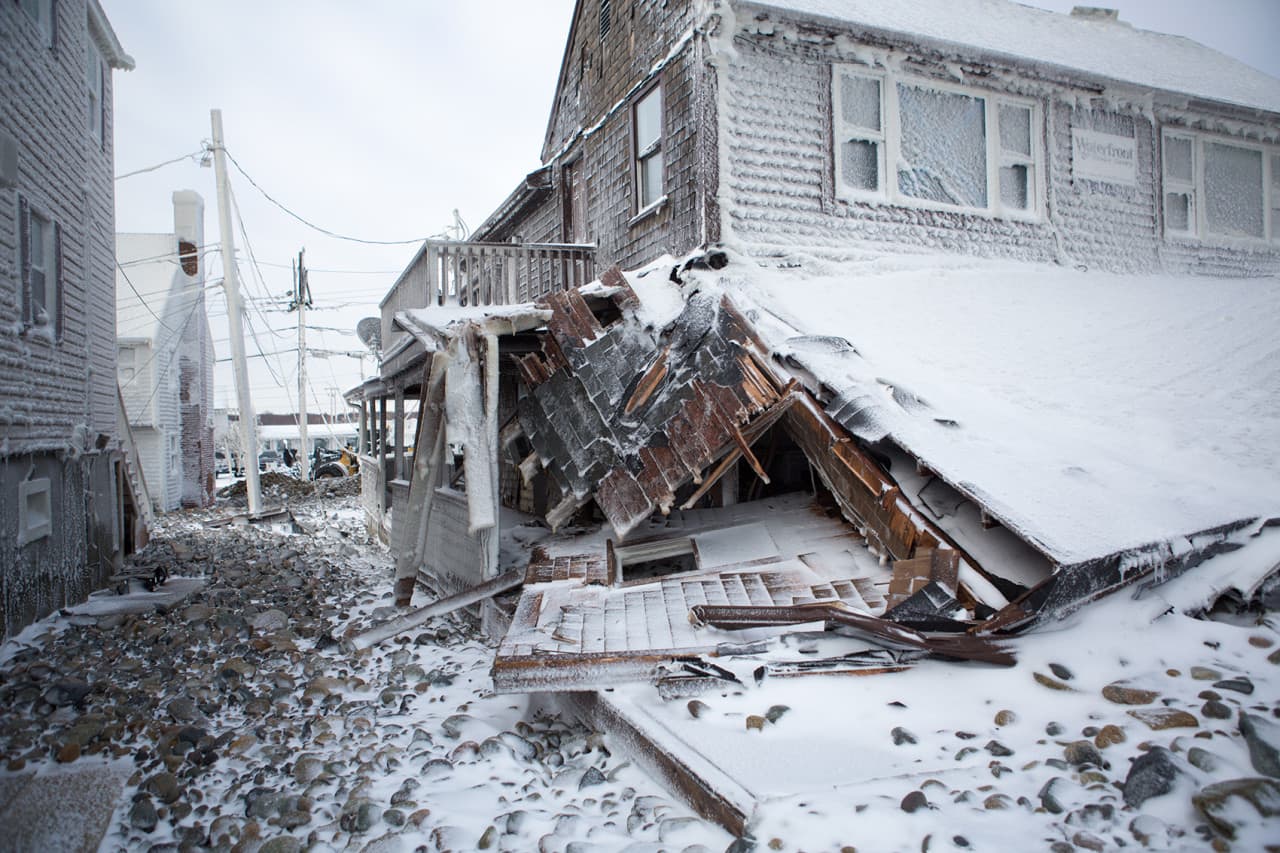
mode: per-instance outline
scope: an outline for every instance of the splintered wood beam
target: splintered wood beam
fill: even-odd
[[[681,505],[681,510],[689,510],[709,491],[741,456],[741,451],[736,448],[728,453],[703,480],[699,487],[688,500]]]
[[[737,445],[741,455],[748,463],[761,481],[769,485],[771,481],[765,470],[752,452],[750,446],[736,425],[731,427],[731,434]]]
[[[668,370],[667,359],[672,345],[667,345],[640,380],[625,407],[624,414],[630,414],[649,400],[667,374]]]
[[[532,484],[533,480],[542,469],[541,460],[536,451],[532,452],[521,461],[518,466],[522,479],[524,485],[528,486]]]
[[[750,437],[745,435],[734,425],[732,430],[736,444],[703,480],[700,486],[688,500],[680,506],[682,510],[691,509],[730,469],[746,452],[756,472],[766,484],[770,482],[761,465],[750,452],[750,444],[764,434],[790,407],[796,398],[788,393],[746,427]]]

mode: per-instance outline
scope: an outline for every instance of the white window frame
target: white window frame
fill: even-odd
[[[106,77],[105,65],[101,52],[91,38],[88,45],[86,65],[86,87],[88,98],[87,128],[93,142],[101,149],[105,143],[105,111]]]
[[[1199,233],[1198,225],[1200,204],[1197,190],[1198,176],[1200,172],[1199,165],[1198,146],[1194,134],[1165,130],[1161,136],[1161,186],[1159,194],[1165,236],[1194,237]],[[1190,145],[1191,157],[1191,177],[1190,181],[1169,177],[1167,157],[1168,143],[1172,139],[1186,142]],[[1170,226],[1169,209],[1167,195],[1187,196],[1188,201],[1187,229],[1177,229]]]
[[[61,282],[59,278],[59,231],[56,221],[28,201],[25,206],[26,222],[18,225],[27,229],[28,241],[25,246],[27,255],[20,258],[22,280],[21,284],[25,294],[23,322],[26,326],[34,328],[44,327],[53,330],[56,336],[60,327],[59,319]],[[41,275],[43,287],[43,300],[38,307],[44,311],[45,318],[42,322],[39,318],[33,276]],[[38,229],[40,235],[41,251],[37,252],[32,245]]]
[[[33,478],[22,481],[18,484],[18,525],[17,546],[22,547],[29,543],[51,535],[52,527],[52,512],[50,478]]]
[[[637,219],[660,207],[667,199],[665,141],[666,132],[665,113],[665,98],[662,83],[658,82],[637,98],[632,106],[632,139],[633,159],[632,170],[634,186],[634,201]],[[656,95],[658,101],[658,132],[656,140],[640,149],[639,124],[638,113],[641,105]],[[645,200],[644,166],[656,156],[661,158],[661,191],[656,198]]]
[[[1280,176],[1276,173],[1280,165],[1280,146],[1267,145],[1233,137],[1169,127],[1162,129],[1159,203],[1165,239],[1188,240],[1226,245],[1262,246],[1280,244]],[[1259,152],[1262,160],[1261,182],[1263,223],[1261,236],[1223,234],[1211,231],[1208,221],[1207,202],[1205,146],[1215,144]],[[1169,178],[1164,165],[1168,139],[1187,140],[1192,146],[1192,183]],[[1190,195],[1192,207],[1188,230],[1182,231],[1169,228],[1167,193],[1186,193]]]
[[[1045,177],[1041,105],[1037,101],[939,81],[924,77],[876,71],[857,64],[833,64],[831,77],[834,178],[836,199],[847,202],[879,202],[904,207],[956,212],[1027,221],[1043,220]],[[898,185],[898,164],[903,161],[898,84],[978,99],[983,102],[987,201],[986,207],[950,204],[912,197],[901,192]],[[843,123],[841,79],[846,74],[877,81],[880,89],[881,130],[877,133]],[[841,144],[854,138],[879,143],[879,191],[869,191],[847,186],[842,174]],[[1028,110],[1030,114],[1030,155],[1004,150],[999,132],[1000,106]],[[1028,170],[1028,204],[1025,209],[1006,206],[1001,200],[999,179],[1001,167],[1024,165]]]

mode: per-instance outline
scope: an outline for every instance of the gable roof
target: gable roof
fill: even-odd
[[[1074,72],[1085,76],[1280,114],[1280,80],[1190,39],[1136,28],[1122,21],[1066,15],[1001,0],[755,0],[740,5],[843,24],[887,34],[899,34],[953,48]]]

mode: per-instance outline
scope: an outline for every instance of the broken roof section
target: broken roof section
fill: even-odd
[[[767,270],[754,263],[660,265],[629,279],[612,270],[598,287],[553,294],[537,305],[420,313],[400,319],[425,341],[437,341],[432,377],[449,375],[445,412],[468,409],[452,395],[473,395],[489,426],[470,434],[494,436],[465,449],[467,468],[504,451],[526,481],[545,476],[554,486],[541,514],[552,527],[562,527],[593,499],[614,536],[570,530],[533,561],[494,666],[495,684],[505,690],[586,689],[611,681],[653,676],[668,661],[797,630],[792,623],[812,612],[818,628],[857,632],[882,648],[1000,661],[1000,648],[907,636],[916,629],[982,635],[1018,628],[1155,573],[1157,580],[1249,543],[1259,527],[1280,516],[1276,366],[1280,347],[1266,331],[1280,322],[1280,292],[1275,281],[1194,281],[1076,273],[1055,267],[894,257],[840,267]],[[520,390],[498,436],[494,369],[461,354],[483,337],[486,364],[496,356],[498,336],[520,336],[523,344],[503,351],[517,360]],[[803,484],[763,495],[732,485],[738,474],[769,485],[779,440],[805,474]],[[477,506],[497,497],[488,485],[470,495],[475,530]],[[1231,439],[1234,448],[1204,452],[1205,436]],[[827,665],[883,670],[862,660]]]
[[[715,461],[742,455],[753,461],[748,436],[757,436],[782,413],[785,390],[762,364],[766,356],[748,325],[727,299],[695,292],[669,328],[655,331],[636,322],[617,322],[604,329],[576,291],[565,291],[546,298],[552,310],[542,352],[525,355],[518,363],[529,394],[518,404],[519,420],[543,467],[560,486],[564,499],[546,515],[554,528],[592,497],[619,536],[624,536],[656,511],[669,512],[679,488],[696,479],[709,489],[715,478],[703,483],[703,473]],[[604,285],[617,289],[616,304],[625,312],[640,304],[619,272],[606,275]],[[699,489],[690,503],[706,492]]]
[[[986,260],[898,257],[836,266],[821,274],[732,266],[728,290],[757,317],[757,328],[772,350],[818,390],[831,417],[865,442],[889,440],[1061,567],[1164,545],[1175,554],[1198,532],[1280,517],[1280,337],[1280,281],[1122,275]],[[925,483],[913,473],[894,466],[895,478]]]

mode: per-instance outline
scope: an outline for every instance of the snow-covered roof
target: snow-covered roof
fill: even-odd
[[[1066,15],[1001,0],[753,0],[745,5],[794,13],[807,18],[824,19],[882,32],[909,35],[914,39],[977,50],[983,53],[1083,73],[1091,77],[1280,113],[1280,81],[1224,54],[1186,38],[1139,29],[1122,21]]]
[[[1237,280],[1112,274],[988,260],[933,256],[880,258],[816,270],[760,269],[746,262],[732,264],[719,275],[770,347],[837,394],[827,410],[866,441],[889,437],[950,483],[975,498],[1000,521],[1059,564],[1073,564],[1156,543],[1176,543],[1194,532],[1247,519],[1280,517],[1280,318],[1280,279]]]

